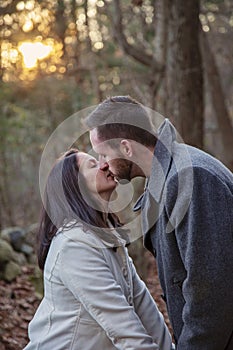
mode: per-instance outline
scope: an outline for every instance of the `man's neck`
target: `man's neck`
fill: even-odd
[[[142,145],[137,145],[137,146],[134,150],[134,159],[131,174],[131,178],[138,177],[138,176],[145,177],[149,177],[151,173],[151,170],[154,152],[154,148],[152,147],[146,147]]]

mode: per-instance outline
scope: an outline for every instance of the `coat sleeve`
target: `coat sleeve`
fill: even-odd
[[[232,266],[233,258],[233,195],[230,189],[222,179],[211,173],[203,169],[198,168],[194,170],[193,192],[191,202],[188,210],[183,220],[175,229],[176,240],[182,261],[186,271],[186,277],[182,285],[182,293],[184,300],[184,305],[182,314],[183,326],[181,333],[177,341],[177,350],[182,350],[187,348],[190,350],[211,350],[226,349],[232,336],[233,314],[233,270]],[[170,196],[173,190],[170,187]]]
[[[139,277],[133,264],[132,259],[130,259],[131,268],[133,279],[133,290],[134,304],[135,310],[147,332],[151,335],[153,339],[159,346],[159,350],[165,350],[174,349],[172,342],[170,333],[165,323],[164,318],[162,314],[159,310],[155,302],[147,288],[144,282]]]
[[[148,334],[138,316],[135,312],[132,306],[130,306],[123,293],[120,286],[116,281],[104,257],[102,250],[87,244],[79,243],[69,240],[61,253],[61,263],[60,276],[63,282],[76,298],[80,300],[83,305],[89,313],[105,331],[107,336],[111,341],[115,348],[119,350],[127,349],[142,350],[158,350],[158,346]]]

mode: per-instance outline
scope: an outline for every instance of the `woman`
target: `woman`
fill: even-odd
[[[34,317],[29,326],[29,335],[30,341],[24,350],[46,350],[50,349],[59,350],[111,350],[116,349],[153,350],[157,349],[168,350],[172,348],[171,338],[162,316],[144,284],[138,277],[132,262],[127,253],[126,240],[122,238],[122,233],[119,223],[114,215],[107,212],[107,207],[116,183],[107,166],[100,169],[96,159],[73,148],[64,154],[56,163],[48,177],[45,192],[44,204],[38,237],[38,263],[44,274],[44,297]]]

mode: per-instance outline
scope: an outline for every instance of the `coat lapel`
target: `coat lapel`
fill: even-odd
[[[167,118],[165,120],[158,131],[156,147],[155,148],[153,161],[152,163],[151,174],[147,181],[146,186],[144,193],[140,196],[136,203],[134,207],[134,211],[141,209],[142,211],[142,216],[141,220],[143,236],[144,235],[149,232],[149,231],[155,224],[160,215],[163,208],[162,202],[162,198],[163,190],[165,185],[166,179],[170,166],[172,159],[171,155],[172,149],[172,144],[176,138],[175,128],[174,128]]]

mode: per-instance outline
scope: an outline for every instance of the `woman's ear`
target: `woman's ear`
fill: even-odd
[[[121,140],[120,145],[120,149],[122,153],[125,157],[130,158],[131,158],[133,153],[132,150],[132,145],[130,141],[126,139],[122,139],[124,140]]]

